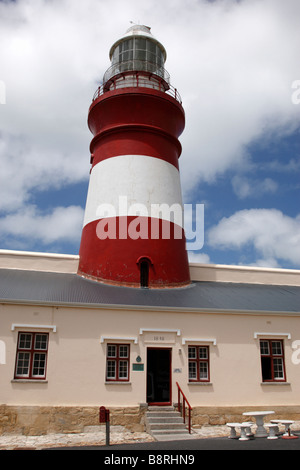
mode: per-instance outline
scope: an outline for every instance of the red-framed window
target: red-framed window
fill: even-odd
[[[48,333],[41,333],[19,332],[18,337],[15,371],[14,377],[17,379],[38,379],[42,380],[46,379],[46,370],[48,351],[48,347],[49,337]]]
[[[210,376],[209,353],[209,346],[188,346],[188,362],[189,382],[210,382]]]
[[[129,381],[129,372],[130,350],[130,344],[107,344],[106,374],[106,381]]]
[[[278,339],[274,340],[266,339],[261,339],[260,342],[261,366],[262,374],[262,382],[275,382],[280,381],[285,382],[286,380],[285,364],[284,357],[284,345],[283,340]]]

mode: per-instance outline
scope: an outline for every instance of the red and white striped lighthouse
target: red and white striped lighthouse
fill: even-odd
[[[178,139],[184,128],[185,117],[179,94],[170,84],[169,76],[164,67],[166,52],[162,44],[153,37],[148,26],[136,25],[130,28],[123,37],[113,44],[110,51],[111,66],[104,75],[103,84],[96,92],[89,110],[88,125],[94,137],[90,145],[92,165],[79,256],[79,275],[107,283],[137,287],[162,288],[185,286],[190,282],[189,269],[183,225],[183,209],[178,161],[181,151],[181,145]]]

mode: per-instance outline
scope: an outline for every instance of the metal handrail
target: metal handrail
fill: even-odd
[[[186,420],[186,404],[187,406],[189,411],[188,412],[188,430],[190,434],[191,432],[191,418],[192,408],[186,397],[183,392],[178,383],[177,381],[176,384],[178,388],[178,410],[182,415],[185,424]],[[181,406],[181,394],[183,399],[182,408]]]
[[[156,64],[148,61],[133,59],[132,60],[124,61],[111,65],[107,70],[104,75],[103,79],[103,83],[105,83],[113,78],[114,76],[122,74],[122,73],[131,71],[132,72],[147,72],[156,75],[164,80],[169,84],[170,82],[170,76],[164,67],[159,66]]]
[[[107,92],[110,91],[122,88],[132,87],[147,88],[152,88],[165,93],[173,97],[177,101],[181,104],[182,102],[180,95],[175,87],[169,84],[163,79],[148,72],[137,71],[133,72],[132,71],[117,75],[112,78],[98,87],[94,94],[92,101],[94,101],[101,96]],[[141,80],[141,78],[149,77],[149,86],[147,86],[145,80]],[[124,81],[120,81],[123,77]]]

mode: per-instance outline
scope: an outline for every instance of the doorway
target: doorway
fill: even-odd
[[[147,348],[147,403],[150,405],[171,405],[171,348]]]

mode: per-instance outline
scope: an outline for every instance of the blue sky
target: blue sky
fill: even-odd
[[[205,204],[205,241],[201,251],[189,253],[191,261],[221,264],[235,264],[300,269],[300,105],[292,100],[294,83],[300,79],[299,53],[300,35],[300,2],[296,0],[218,0],[211,2],[204,0],[84,0],[17,0],[0,2],[0,81],[5,84],[5,104],[0,104],[0,249],[78,254],[90,167],[89,143],[92,137],[87,127],[87,113],[93,94],[110,64],[108,54],[110,47],[130,26],[130,21],[146,24],[167,49],[166,68],[171,76],[171,84],[179,90],[186,115],[186,128],[180,139],[183,147],[180,163],[183,197],[186,204]]]

